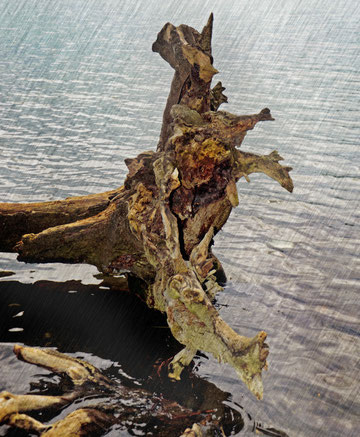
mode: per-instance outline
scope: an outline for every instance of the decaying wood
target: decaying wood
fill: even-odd
[[[169,376],[179,380],[182,369],[190,363],[197,350],[211,353],[216,359],[229,363],[256,397],[261,399],[263,395],[261,372],[267,365],[268,348],[265,343],[266,333],[262,331],[252,338],[241,336],[226,324],[212,304],[212,300],[219,289],[218,280],[224,276],[220,262],[211,251],[213,239],[229,217],[231,210],[239,204],[236,182],[243,177],[248,181],[250,173],[263,172],[290,192],[294,189],[289,173],[292,168],[278,164],[282,157],[275,151],[267,155],[258,155],[238,150],[248,130],[254,129],[258,122],[274,120],[268,107],[255,114],[238,116],[217,109],[228,99],[223,95],[224,88],[220,82],[211,90],[212,76],[218,72],[213,66],[211,43],[213,19],[212,14],[201,33],[186,25],[176,27],[169,23],[164,26],[153,45],[153,50],[159,53],[175,71],[163,119],[163,123],[157,150],[143,153],[135,158],[125,160],[129,171],[123,187],[107,193],[40,204],[0,204],[0,222],[7,237],[1,248],[8,251],[14,244],[20,260],[43,262],[57,261],[68,262],[84,262],[95,265],[102,273],[111,274],[126,271],[144,281],[146,285],[146,298],[148,305],[166,313],[169,326],[173,335],[185,347],[169,365]]]

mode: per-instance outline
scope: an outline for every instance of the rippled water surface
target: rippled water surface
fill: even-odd
[[[303,0],[169,2],[160,9],[157,1],[110,1],[0,0],[0,202],[17,202],[50,200],[108,190],[121,185],[127,172],[123,159],[156,147],[164,107],[172,75],[171,69],[150,47],[165,22],[186,23],[200,30],[212,10],[215,16],[212,52],[230,103],[222,108],[238,114],[254,113],[269,106],[276,122],[260,124],[246,136],[242,149],[257,153],[269,153],[275,148],[293,168],[294,193],[290,194],[264,175],[252,175],[250,185],[242,180],[238,183],[240,204],[216,239],[215,252],[222,261],[229,279],[225,292],[218,299],[221,315],[243,335],[252,335],[261,328],[268,332],[270,349],[269,370],[264,376],[265,394],[263,402],[255,401],[228,367],[202,357],[197,358],[197,374],[215,384],[259,422],[270,424],[292,436],[359,436],[360,322],[359,286],[360,282],[359,131],[359,32],[360,4],[352,0]],[[12,287],[18,293],[27,284],[42,280],[61,282],[76,280],[78,284],[96,284],[91,266],[27,265],[16,263],[14,255],[0,254],[0,269],[14,271],[13,282],[3,278],[0,283],[0,300]],[[43,340],[28,332],[7,332],[3,330],[0,386],[18,392],[26,390],[12,375],[17,366],[8,351],[14,342],[44,346]],[[94,355],[100,368],[106,368],[121,360],[119,356],[84,346],[84,352]],[[101,309],[101,318],[111,317],[106,306]],[[75,352],[76,347],[62,345],[64,351]],[[239,435],[250,432],[250,424]]]

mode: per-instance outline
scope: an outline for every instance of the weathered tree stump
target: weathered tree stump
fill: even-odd
[[[104,274],[127,272],[143,281],[147,304],[167,314],[167,320],[173,336],[185,347],[169,365],[169,376],[179,380],[182,369],[190,363],[197,350],[211,353],[217,360],[229,363],[256,397],[261,399],[263,394],[261,371],[267,364],[268,347],[265,343],[266,333],[261,331],[253,339],[239,335],[223,321],[211,302],[219,288],[219,279],[225,279],[220,262],[211,252],[213,238],[226,222],[233,207],[239,205],[236,183],[243,176],[248,182],[250,173],[262,172],[277,181],[291,193],[293,185],[289,172],[292,168],[280,165],[281,156],[275,151],[264,156],[238,151],[247,131],[261,121],[273,120],[269,109],[265,108],[257,114],[238,116],[217,109],[227,98],[223,94],[224,88],[220,82],[211,90],[212,76],[218,72],[213,66],[211,43],[213,17],[212,13],[201,34],[187,25],[174,26],[168,22],[161,31],[152,47],[176,70],[164,113],[160,139],[156,151],[142,153],[135,158],[125,160],[129,171],[123,187],[106,193],[35,204],[0,204],[0,244],[2,250],[19,252],[19,260],[42,262],[83,262],[95,265]],[[14,418],[13,423],[18,424],[22,419]]]

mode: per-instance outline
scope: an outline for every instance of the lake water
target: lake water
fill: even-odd
[[[359,85],[360,81],[359,36],[360,3],[352,0],[276,0],[170,1],[160,8],[158,1],[110,1],[0,0],[0,202],[44,201],[109,190],[122,184],[127,172],[123,159],[156,147],[164,108],[173,71],[158,55],[151,52],[151,45],[162,26],[169,21],[176,25],[184,23],[201,30],[212,10],[215,16],[213,42],[214,65],[221,72],[214,78],[223,81],[230,102],[221,108],[237,114],[255,113],[268,106],[277,121],[259,124],[244,140],[242,150],[266,154],[276,149],[293,168],[294,192],[290,194],[264,175],[251,175],[250,185],[243,180],[238,183],[240,204],[216,239],[214,251],[222,261],[229,280],[225,290],[218,299],[221,315],[240,333],[251,336],[261,328],[269,334],[269,370],[264,375],[264,401],[256,401],[246,390],[229,367],[199,356],[196,360],[197,375],[213,383],[222,391],[231,393],[233,402],[241,405],[256,423],[268,424],[293,436],[355,437],[359,435],[360,421],[360,272]],[[69,283],[79,293],[90,287],[95,298],[101,292],[94,277],[95,269],[89,266],[33,265],[16,263],[14,254],[0,254],[0,270],[13,270],[17,275],[0,281],[0,302],[5,308],[11,291],[26,308],[23,318],[12,318],[13,327],[24,327],[23,332],[8,332],[4,323],[1,332],[0,388],[24,393],[39,370],[16,362],[9,351],[14,342],[44,346],[44,338],[22,322],[31,307],[27,293],[40,293],[53,309],[52,293],[63,292],[70,307],[76,306],[77,293],[69,294]],[[111,367],[140,379],[140,371],[133,374],[122,354],[111,351],[111,342],[101,348],[95,346],[103,341],[101,331],[91,345],[70,340],[65,334],[49,343],[68,352],[84,352],[103,369]],[[117,317],[105,304],[98,308],[104,321]],[[238,435],[251,434],[251,419]],[[86,312],[94,308],[87,299]],[[52,323],[50,315],[40,323]]]

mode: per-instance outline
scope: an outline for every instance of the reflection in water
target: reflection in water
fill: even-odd
[[[120,289],[110,289],[101,285],[84,285],[77,281],[60,282],[40,281],[33,284],[23,284],[16,281],[5,281],[1,283],[0,333],[2,365],[7,374],[0,380],[0,389],[19,393],[34,392],[44,394],[60,394],[65,386],[59,384],[59,376],[17,361],[11,350],[14,343],[47,347],[54,347],[58,350],[87,360],[102,370],[113,381],[131,389],[141,387],[153,393],[153,398],[170,399],[195,412],[208,412],[221,419],[220,424],[226,435],[235,434],[263,429],[260,424],[256,424],[240,406],[233,403],[229,394],[191,372],[185,372],[181,382],[171,382],[166,375],[166,368],[159,366],[179,351],[181,347],[172,336],[163,315],[157,311],[152,311],[135,296]],[[156,421],[143,425],[136,420],[114,425],[109,435],[127,430],[142,435],[180,435],[188,423],[185,418],[179,422],[174,419],[171,428],[167,428],[160,433],[160,424]],[[61,418],[75,409],[89,404],[86,398],[67,408],[57,418]],[[14,431],[3,426],[0,435],[14,436]],[[53,421],[53,414],[45,412],[38,419]],[[274,429],[270,435],[284,435]],[[22,375],[19,382],[19,370]]]

